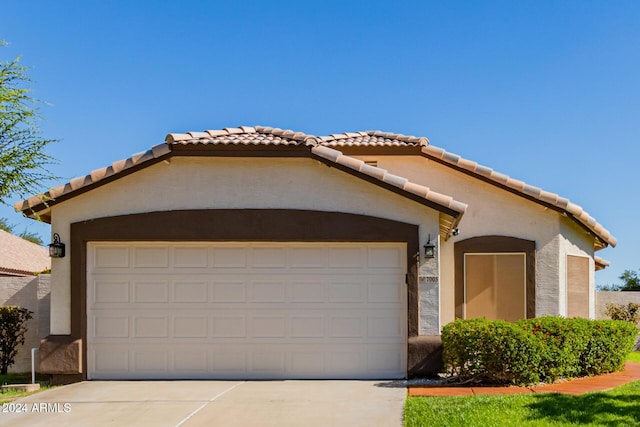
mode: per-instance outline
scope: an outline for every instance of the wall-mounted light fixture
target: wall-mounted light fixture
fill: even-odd
[[[427,258],[435,258],[435,253],[436,247],[435,249],[435,244],[431,242],[430,233],[428,237],[428,241],[424,246],[424,257]]]
[[[49,256],[53,258],[61,258],[65,256],[65,244],[60,242],[60,237],[58,233],[54,233],[53,238],[53,242],[49,246]]]

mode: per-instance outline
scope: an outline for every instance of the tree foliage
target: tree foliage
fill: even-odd
[[[605,291],[640,291],[640,270],[636,271],[626,269],[618,278],[624,283],[620,284],[610,285],[598,286],[598,290]]]
[[[27,331],[27,321],[32,318],[33,313],[25,308],[14,306],[4,306],[0,308],[0,374],[6,374],[9,368],[15,361],[19,346],[24,344],[25,340],[25,335]]]
[[[14,228],[16,226],[9,224],[9,223],[7,218],[0,218],[0,230],[6,231],[6,232],[14,234],[23,239],[36,244],[42,246],[43,244],[42,238],[37,233],[26,230],[18,234],[15,233]]]
[[[638,271],[630,270],[625,270],[621,276],[618,278],[623,281],[624,285],[622,286],[621,290],[630,291],[640,291],[640,277]]]
[[[30,80],[27,74],[27,67],[21,65],[19,57],[12,60],[0,61],[0,202],[6,203],[9,196],[16,195],[23,196],[28,193],[35,194],[43,182],[55,178],[46,168],[53,163],[53,158],[46,154],[45,149],[48,145],[56,140],[42,137],[37,122],[40,118],[37,107],[41,102],[31,96],[31,91],[27,86]],[[7,44],[0,40],[0,47]]]

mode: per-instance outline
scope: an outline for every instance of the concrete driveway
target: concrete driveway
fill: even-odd
[[[110,426],[137,425],[183,427],[206,426],[401,426],[406,390],[403,386],[393,387],[393,383],[382,381],[90,381],[56,388],[38,393],[4,406],[0,415],[0,425],[23,426]]]

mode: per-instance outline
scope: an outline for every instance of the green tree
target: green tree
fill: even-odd
[[[33,232],[28,232],[30,231],[26,230],[21,233],[17,235],[23,239],[41,246],[43,245],[43,241],[39,235]]]
[[[0,229],[9,233],[13,233],[13,227],[12,225],[8,223],[8,219],[3,217],[4,218],[0,218]]]
[[[618,278],[624,282],[620,284],[601,285],[597,286],[598,290],[603,291],[640,291],[640,271],[628,270],[627,268]]]
[[[21,65],[19,57],[12,60],[0,61],[0,202],[7,204],[9,196],[15,195],[22,196],[29,193],[33,194],[42,186],[44,181],[57,178],[47,170],[47,166],[53,164],[53,158],[46,154],[45,149],[48,145],[57,140],[42,138],[37,122],[40,118],[37,107],[41,102],[31,96],[31,91],[27,86],[30,80],[27,74],[27,67]],[[0,40],[0,47],[7,45],[4,41]]]
[[[625,283],[621,286],[620,290],[627,291],[640,291],[640,277],[638,271],[630,270],[625,270],[618,278]]]

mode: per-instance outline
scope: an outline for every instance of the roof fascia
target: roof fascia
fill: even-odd
[[[544,207],[555,211],[576,223],[588,233],[594,237],[596,241],[594,245],[596,250],[600,250],[610,246],[607,242],[590,229],[573,215],[564,209],[544,201],[536,198],[493,180],[482,175],[460,167],[438,158],[430,155],[421,151],[420,155],[437,163],[480,180],[515,195],[533,202]]]

